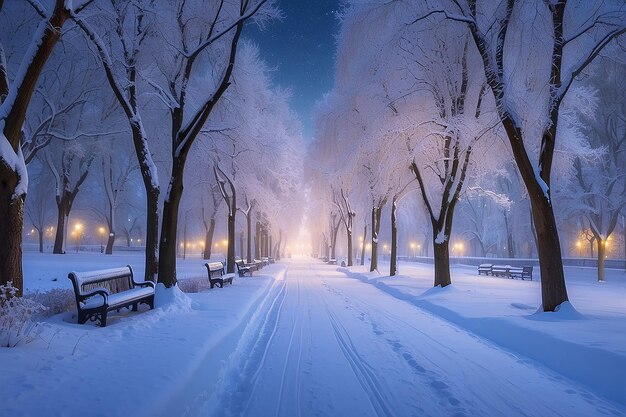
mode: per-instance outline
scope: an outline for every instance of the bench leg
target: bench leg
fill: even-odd
[[[100,313],[100,327],[106,327],[107,319],[107,311],[105,310],[104,312]]]
[[[132,311],[134,311],[134,312],[138,311],[138,303],[134,303],[132,306]]]
[[[79,310],[78,313],[78,324],[84,324],[87,320],[87,315]]]

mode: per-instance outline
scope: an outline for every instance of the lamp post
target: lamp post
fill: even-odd
[[[416,244],[414,243],[410,243],[410,246],[412,250],[413,254],[413,258],[417,257],[416,256]]]

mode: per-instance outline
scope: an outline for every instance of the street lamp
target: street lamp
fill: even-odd
[[[415,259],[416,255],[416,244],[414,243],[410,243],[410,246],[413,252],[413,256]]]

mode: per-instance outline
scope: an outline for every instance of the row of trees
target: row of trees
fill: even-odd
[[[318,107],[316,142],[311,149],[311,171],[322,230],[329,230],[320,239],[335,250],[338,217],[346,227],[349,248],[355,207],[371,230],[371,270],[377,269],[377,249],[382,207],[391,203],[391,275],[396,274],[396,212],[399,202],[412,191],[418,193],[430,226],[435,262],[434,286],[450,284],[449,247],[457,205],[461,197],[482,197],[501,206],[506,213],[519,195],[527,200],[540,264],[543,309],[550,312],[567,299],[555,207],[589,224],[601,249],[615,227],[626,200],[626,181],[623,174],[625,121],[624,92],[615,81],[624,73],[622,39],[626,10],[622,4],[591,5],[584,2],[562,1],[543,3],[503,1],[495,8],[492,2],[452,1],[428,6],[420,2],[348,2],[341,31],[335,87]],[[603,279],[603,253],[599,249],[599,279]],[[512,233],[507,233],[509,248],[513,248]],[[513,220],[505,214],[506,227]],[[478,213],[485,208],[469,207]]]
[[[207,240],[211,240],[220,204],[225,200],[229,224],[228,271],[234,270],[235,216],[242,210],[248,221],[248,242],[252,241],[250,222],[254,218],[259,229],[276,236],[276,250],[280,250],[279,235],[296,221],[299,185],[301,126],[288,107],[289,93],[271,87],[266,70],[255,47],[240,39],[245,25],[255,22],[262,25],[280,14],[271,0],[207,1],[200,0],[168,2],[111,0],[72,2],[58,0],[50,5],[32,1],[0,5],[2,24],[0,58],[0,120],[2,133],[0,159],[0,283],[11,282],[22,291],[21,246],[24,206],[30,169],[36,173],[35,199],[45,202],[55,188],[58,213],[54,253],[62,253],[68,218],[80,189],[91,180],[90,192],[83,197],[106,220],[108,236],[107,253],[112,249],[116,231],[131,226],[115,224],[121,210],[130,223],[140,223],[145,234],[146,258],[146,279],[161,282],[168,288],[176,284],[176,256],[179,222],[188,212],[200,213],[207,226]],[[46,204],[35,201],[26,213],[41,232],[38,210]],[[46,171],[53,174],[55,187],[43,186]],[[193,193],[182,193],[185,186]]]

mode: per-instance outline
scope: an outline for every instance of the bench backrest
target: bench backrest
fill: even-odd
[[[133,272],[131,267],[128,265],[124,267],[107,269],[92,271],[77,272],[73,271],[67,276],[72,282],[76,293],[82,295],[96,288],[105,288],[112,294],[121,292],[129,289],[134,288],[133,277]]]
[[[524,266],[523,268],[523,272],[526,273],[532,273],[533,270],[533,266]]]
[[[205,263],[205,265],[208,271],[209,277],[214,278],[212,277],[220,276],[224,275],[224,267],[223,263],[219,262],[213,262],[209,263]]]

